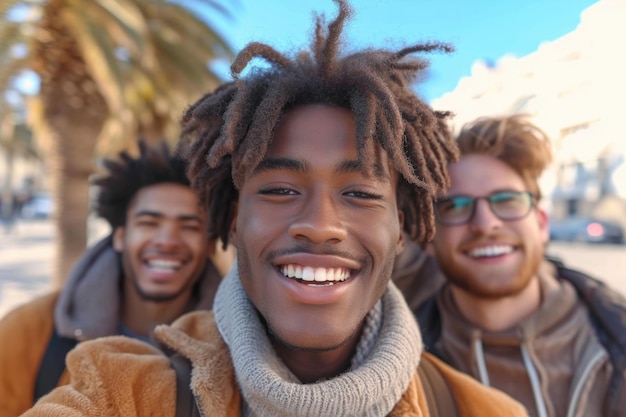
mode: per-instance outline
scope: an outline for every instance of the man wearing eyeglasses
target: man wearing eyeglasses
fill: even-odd
[[[538,179],[551,160],[549,140],[544,133],[521,116],[480,119],[464,127],[457,139],[461,154],[460,160],[449,165],[451,188],[435,202],[437,233],[429,248],[436,257],[447,281],[440,291],[420,307],[417,313],[426,348],[483,383],[500,389],[522,402],[532,417],[589,416],[626,416],[626,300],[600,282],[557,262],[548,262],[543,255],[548,238],[548,215],[539,205],[541,197]]]

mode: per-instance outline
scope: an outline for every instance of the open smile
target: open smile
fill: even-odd
[[[179,261],[160,259],[152,259],[145,261],[145,265],[150,269],[156,272],[165,273],[170,272],[174,272],[182,268],[183,263]]]
[[[286,277],[307,285],[318,286],[328,286],[333,285],[336,283],[344,282],[350,278],[351,274],[351,270],[347,268],[337,267],[321,267],[305,266],[298,264],[293,264],[291,263],[278,266],[278,268],[282,274]]]
[[[492,258],[507,255],[514,252],[517,249],[513,246],[508,244],[493,244],[495,245],[484,246],[478,247],[465,252],[470,257],[479,259],[484,258]]]

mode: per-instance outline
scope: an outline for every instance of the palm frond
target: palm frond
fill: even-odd
[[[141,9],[137,6],[135,1],[123,0],[114,1],[108,0],[102,0],[85,2],[77,0],[73,1],[78,1],[77,6],[82,8],[82,13],[89,14],[97,25],[106,27],[108,34],[117,46],[126,48],[133,54],[139,55],[144,54],[149,54],[151,47],[148,41],[149,28]]]
[[[224,38],[205,21],[190,11],[190,10],[176,4],[168,3],[164,3],[157,9],[153,7],[146,9],[147,17],[163,28],[167,28],[170,34],[175,34],[177,42],[181,45],[190,45],[196,48],[208,51],[212,51],[212,58],[220,58],[231,59],[235,56],[233,49]],[[169,36],[173,40],[175,36]]]
[[[101,92],[108,104],[110,111],[115,112],[121,111],[124,107],[123,102],[123,77],[120,60],[115,56],[116,46],[108,35],[107,28],[97,24],[92,16],[80,14],[74,9],[67,9],[63,17],[73,33],[77,34],[76,39],[80,45],[83,56],[92,76],[96,81]]]

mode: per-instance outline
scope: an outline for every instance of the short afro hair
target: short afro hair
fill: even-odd
[[[100,177],[94,180],[93,184],[99,187],[95,210],[96,214],[107,221],[113,229],[125,225],[127,212],[130,205],[137,192],[145,187],[162,183],[173,183],[191,187],[190,182],[186,174],[186,163],[180,156],[171,153],[168,145],[164,142],[156,146],[149,146],[145,141],[139,140],[139,156],[135,159],[126,151],[119,152],[119,159],[106,159],[103,164],[109,175]]]

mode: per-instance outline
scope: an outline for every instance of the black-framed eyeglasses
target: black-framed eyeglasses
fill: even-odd
[[[535,198],[533,193],[526,191],[498,191],[487,196],[473,197],[461,195],[451,196],[440,199],[435,202],[435,215],[437,222],[443,225],[461,225],[470,222],[475,213],[478,200],[486,200],[493,214],[501,220],[506,221],[510,221],[522,219],[528,215],[535,204]]]

